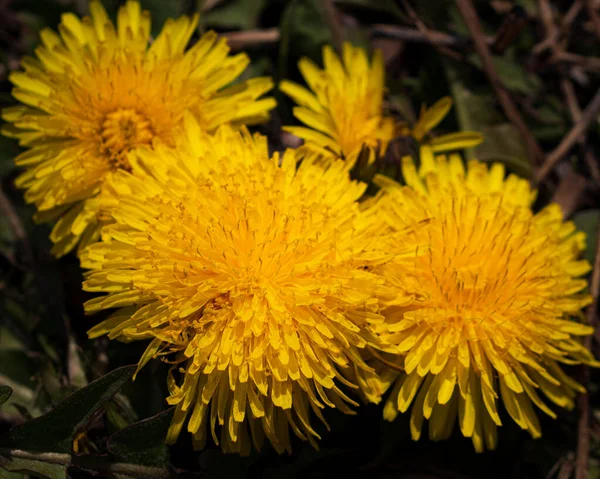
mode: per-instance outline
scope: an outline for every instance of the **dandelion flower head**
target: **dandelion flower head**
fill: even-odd
[[[376,149],[382,156],[395,134],[396,122],[391,116],[385,116],[383,112],[383,99],[385,84],[385,72],[382,52],[376,50],[370,63],[365,50],[344,42],[341,61],[329,44],[323,47],[324,69],[320,69],[310,60],[306,58],[301,59],[298,66],[310,90],[287,80],[281,82],[280,89],[294,100],[298,105],[294,110],[294,116],[307,126],[291,126],[283,129],[305,140],[306,147],[319,151],[327,157],[338,158],[355,158],[365,146],[370,150],[370,158],[374,161]]]
[[[177,406],[167,441],[174,443],[185,423],[197,447],[204,447],[208,430],[225,451],[248,453],[252,443],[259,449],[265,436],[278,452],[291,449],[289,430],[314,444],[319,435],[310,420],[313,414],[324,422],[323,409],[330,406],[348,414],[356,403],[347,393],[358,387],[369,400],[378,401],[381,385],[359,353],[368,346],[378,347],[378,339],[368,332],[367,324],[384,321],[378,313],[378,295],[390,294],[380,277],[369,270],[388,259],[374,231],[383,225],[375,210],[360,210],[357,202],[367,186],[349,179],[347,164],[340,160],[323,167],[315,158],[305,157],[298,168],[294,150],[268,158],[266,138],[221,127],[214,137],[203,135],[197,125],[186,116],[189,143],[173,151],[160,147],[140,151],[138,160],[145,176],[118,171],[112,186],[122,194],[112,212],[114,223],[103,227],[102,240],[82,252],[82,266],[92,268],[83,284],[87,291],[109,293],[86,303],[87,312],[119,307],[112,317],[90,330],[91,338],[103,334],[123,340],[152,339],[139,367],[153,357],[166,356],[177,365],[169,379],[169,403]]]
[[[584,389],[562,369],[565,364],[598,364],[579,338],[592,333],[592,328],[574,320],[590,301],[583,276],[590,270],[590,264],[577,258],[585,246],[585,234],[576,231],[573,222],[564,222],[558,205],[552,204],[535,214],[531,209],[535,196],[528,182],[513,175],[506,177],[502,164],[486,165],[477,161],[469,162],[466,169],[458,154],[424,161],[418,173],[412,160],[404,158],[403,173],[408,186],[404,187],[382,176],[376,180],[392,201],[386,203],[386,213],[391,224],[400,227],[426,220],[426,227],[414,230],[421,248],[412,258],[385,267],[392,276],[402,272],[403,288],[415,295],[414,306],[389,310],[387,340],[398,347],[401,373],[389,369],[381,375],[385,385],[393,385],[383,416],[391,420],[412,406],[410,426],[413,439],[419,439],[424,421],[429,420],[429,437],[434,440],[447,439],[457,421],[464,436],[471,438],[476,450],[493,449],[497,442],[497,427],[502,425],[499,401],[514,421],[534,437],[542,435],[535,408],[555,418],[555,413],[546,402],[572,409],[575,395]]]
[[[206,33],[193,47],[186,51],[186,47],[197,25],[198,16],[168,20],[159,35],[152,42],[150,35],[151,21],[148,11],[142,11],[139,1],[128,0],[119,10],[115,27],[100,2],[92,1],[89,6],[91,16],[80,19],[73,14],[64,14],[57,33],[49,29],[41,30],[41,45],[36,49],[35,58],[25,57],[22,62],[24,71],[11,73],[10,80],[14,84],[13,95],[22,105],[4,109],[2,116],[9,124],[2,129],[5,135],[17,138],[27,150],[16,158],[16,164],[25,168],[16,185],[26,189],[25,199],[38,207],[38,221],[57,221],[51,235],[56,255],[66,254],[79,242],[84,246],[98,237],[97,212],[86,209],[86,200],[99,192],[107,178],[118,170],[131,170],[128,154],[137,147],[151,145],[155,139],[171,145],[187,108],[194,114],[204,129],[212,130],[224,123],[245,124],[263,121],[275,104],[274,99],[258,99],[273,86],[269,78],[257,78],[238,85],[228,86],[247,67],[249,60],[245,54],[229,56],[226,42],[213,32]]]

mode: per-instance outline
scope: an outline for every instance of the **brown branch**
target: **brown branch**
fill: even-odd
[[[3,215],[8,219],[16,239],[22,241],[26,246],[28,243],[26,232],[24,227],[19,217],[13,207],[10,201],[6,196],[0,186],[0,211],[2,211]]]
[[[563,214],[565,220],[571,217],[580,207],[584,201],[588,183],[588,178],[578,173],[568,164],[569,169],[567,173],[561,180],[552,197],[551,202],[559,205]]]
[[[526,27],[528,23],[528,18],[524,11],[517,6],[505,14],[503,21],[495,35],[494,41],[490,47],[491,52],[496,55],[502,55],[515,41]]]
[[[413,21],[415,25],[422,34],[427,38],[429,38],[432,32],[412,7],[408,0],[403,0],[403,5],[406,11]],[[439,53],[443,54],[458,61],[463,61],[464,59],[462,54],[447,47],[436,43],[433,39],[430,43],[435,46]]]
[[[61,453],[45,452],[33,452],[15,449],[0,448],[0,465],[3,461],[2,458],[11,458],[42,462],[42,463],[67,466],[71,465],[82,468],[86,470],[90,470],[114,474],[123,474],[131,477],[142,478],[152,477],[157,479],[174,477],[174,473],[166,469],[155,467],[150,467],[127,463],[114,463],[107,461],[105,457],[101,456],[81,456]]]
[[[201,6],[201,11],[203,12],[207,12],[219,4],[223,2],[223,0],[203,0]]]
[[[269,29],[228,32],[221,35],[226,38],[231,51],[238,51],[260,46],[278,43],[280,39],[280,33],[278,28],[271,28]]]
[[[409,42],[430,44],[438,46],[461,47],[469,43],[468,39],[437,31],[428,29],[426,34],[419,30],[413,28],[394,25],[380,24],[374,24],[371,30],[371,34],[375,36],[382,36],[401,40]]]
[[[600,73],[600,58],[596,57],[591,57],[576,54],[568,52],[561,51],[556,53],[557,54],[551,58],[551,63],[564,63],[573,64],[578,66],[588,71]]]
[[[571,5],[562,20],[560,28],[552,27],[550,29],[546,28],[546,38],[535,46],[532,51],[536,55],[541,53],[551,47],[555,47],[561,35],[564,35],[583,7],[582,0],[576,0]],[[548,18],[546,12],[542,16],[542,20],[547,28],[546,22]],[[540,7],[540,11],[545,7]],[[541,3],[544,0],[540,0]]]
[[[600,40],[600,14],[595,8],[593,0],[586,0],[586,8],[594,29],[596,35]]]
[[[590,441],[590,405],[589,392],[587,391],[580,396],[578,403],[580,411],[578,426],[577,453],[576,457],[575,476],[576,479],[588,479],[589,463]],[[596,323],[598,307],[598,302],[600,294],[600,225],[597,230],[596,243],[596,249],[595,258],[590,288],[593,302],[588,308],[587,313],[588,323],[595,327]],[[588,389],[590,377],[589,366],[583,366],[583,375],[582,382]],[[587,336],[584,343],[587,349],[591,349],[592,343],[592,335]]]
[[[412,28],[393,25],[381,24],[374,24],[371,29],[371,35],[387,37],[399,39],[408,42],[430,44],[434,46],[464,48],[470,45],[470,40],[460,36],[452,35],[434,30],[428,29],[426,34],[421,31]],[[560,51],[550,59],[550,63],[562,63],[578,66],[584,70],[593,72],[600,73],[600,58],[584,56],[567,52]],[[487,45],[492,45],[496,39],[491,36],[485,36],[483,42]]]
[[[535,182],[539,183],[544,180],[549,173],[556,165],[568,152],[577,141],[581,135],[585,133],[590,124],[600,112],[600,88],[592,100],[585,109],[582,114],[580,119],[565,136],[557,147],[547,156],[545,161],[535,176]]]
[[[554,17],[553,13],[552,8],[548,0],[538,0],[538,2],[540,17],[544,26],[546,32],[546,36],[548,39],[555,36],[558,36],[559,32],[554,21]]]
[[[582,113],[578,102],[573,84],[571,80],[565,77],[563,77],[561,81],[561,88],[565,97],[573,124],[575,124],[581,120]],[[586,143],[584,138],[580,137],[578,141],[582,155],[595,182],[600,185],[600,169],[591,149],[586,147]]]
[[[404,368],[401,366],[385,359],[379,352],[372,347],[368,345],[367,346],[367,350],[379,361],[392,369],[400,372],[404,372]]]
[[[498,76],[476,11],[472,4],[471,0],[456,0],[456,4],[470,32],[475,44],[475,48],[482,62],[486,74],[498,97],[504,111],[507,117],[518,129],[525,143],[529,155],[533,160],[535,164],[539,164],[543,157],[543,152],[528,128],[515,105],[509,93],[503,86]]]
[[[325,18],[331,32],[332,36],[333,45],[340,55],[342,52],[342,46],[344,39],[342,26],[340,21],[339,14],[332,0],[323,0],[323,7],[325,10]]]

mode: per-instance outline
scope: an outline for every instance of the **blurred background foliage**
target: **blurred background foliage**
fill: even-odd
[[[579,411],[562,412],[557,420],[542,419],[544,436],[535,442],[509,420],[501,430],[498,450],[477,456],[459,432],[447,443],[411,442],[406,416],[391,424],[383,422],[379,406],[365,406],[354,418],[328,411],[332,432],[324,432],[319,452],[298,439],[292,456],[278,456],[269,448],[248,458],[224,455],[214,445],[195,453],[186,434],[170,450],[161,444],[171,413],[164,402],[166,365],[154,360],[131,382],[132,368],[116,369],[136,362],[146,345],[87,340],[86,331],[102,318],[83,315],[82,302],[89,296],[80,290],[82,275],[76,258],[70,256],[57,261],[49,255],[48,227],[32,223],[33,208],[25,204],[13,183],[17,172],[11,160],[20,152],[14,140],[0,138],[0,402],[0,445],[0,466],[12,471],[27,470],[32,477],[130,477],[291,478],[335,476],[381,478],[569,478],[575,472]],[[520,175],[534,178],[543,159],[530,155],[521,132],[506,116],[471,40],[470,33],[453,0],[142,0],[143,7],[152,12],[154,35],[168,17],[200,12],[198,35],[211,28],[229,37],[233,51],[246,50],[253,60],[245,77],[265,75],[302,82],[296,64],[305,55],[320,64],[322,45],[347,40],[369,49],[382,48],[386,60],[388,89],[384,107],[405,121],[414,122],[422,105],[429,105],[447,94],[453,98],[455,107],[436,133],[461,129],[475,129],[485,133],[485,142],[467,155],[486,161],[500,161]],[[600,3],[596,0],[483,0],[473,2],[494,54],[493,63],[500,81],[518,108],[531,135],[546,153],[554,150],[571,129],[600,86]],[[597,113],[555,170],[540,183],[539,206],[555,200],[589,237],[587,257],[592,262],[598,224],[600,124]],[[41,28],[56,28],[63,12],[87,13],[87,0],[0,0],[0,107],[13,105],[7,74],[19,68],[20,56],[34,52]],[[275,90],[279,106],[270,123],[258,128],[268,136],[273,150],[296,145],[298,140],[281,132],[281,125],[294,123],[291,101]],[[593,372],[589,386],[591,407],[589,478],[600,478],[600,410],[597,372]],[[56,460],[43,462],[32,456],[6,458],[2,452],[11,447],[35,452],[48,451],[49,444]],[[398,156],[391,147],[382,168],[391,176],[397,175]],[[121,0],[103,1],[113,19]],[[23,472],[0,472],[0,477],[23,477]]]

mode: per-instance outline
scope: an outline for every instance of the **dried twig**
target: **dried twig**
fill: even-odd
[[[456,4],[473,38],[476,50],[481,59],[486,74],[498,97],[504,111],[509,120],[517,127],[526,145],[529,155],[533,160],[535,164],[539,164],[543,157],[543,152],[528,128],[515,105],[509,93],[503,86],[499,78],[492,60],[492,57],[485,39],[484,33],[475,9],[472,4],[471,0],[456,0]]]
[[[398,39],[409,42],[430,44],[435,46],[464,48],[470,44],[469,39],[462,37],[434,30],[428,29],[426,34],[423,32],[412,28],[393,25],[381,24],[374,24],[371,29],[372,36],[384,36]],[[568,52],[559,51],[550,59],[550,63],[563,63],[578,66],[584,70],[593,72],[600,73],[600,58],[575,54]],[[484,45],[492,45],[496,38],[488,35],[483,38]]]
[[[529,22],[527,16],[520,7],[515,7],[504,16],[503,22],[499,28],[494,39],[494,41],[490,47],[491,52],[496,55],[502,55],[514,42],[522,32]]]
[[[561,86],[570,114],[573,124],[575,124],[581,120],[581,109],[578,102],[573,84],[571,80],[565,77],[563,77],[561,81]],[[580,146],[581,153],[594,181],[600,186],[600,169],[592,151],[590,148],[586,148],[585,138],[581,137],[577,140]]]
[[[0,186],[0,211],[2,211],[3,215],[8,219],[16,239],[22,242],[26,245],[28,244],[28,241],[25,229],[19,217],[13,207],[10,201],[6,196]]]
[[[340,54],[342,50],[342,44],[344,39],[343,32],[340,20],[339,15],[334,4],[333,5],[333,0],[323,0],[323,6],[325,10],[326,16],[326,20],[332,35],[333,45]]]
[[[394,25],[380,24],[374,24],[371,30],[371,34],[375,36],[381,36],[393,38],[409,42],[431,44],[439,46],[458,47],[463,47],[469,43],[469,39],[433,30],[428,30],[426,34],[419,30],[413,28]]]
[[[543,0],[540,0],[540,11],[545,10],[541,16],[546,28],[546,38],[535,46],[532,51],[536,55],[541,53],[550,47],[556,46],[561,35],[563,35],[570,27],[572,23],[583,8],[582,0],[575,0],[571,5],[569,9],[565,14],[561,22],[560,28],[556,28],[553,21],[552,26],[548,29],[549,25],[546,23],[549,18],[547,12],[550,7],[545,5],[542,7]]]
[[[280,39],[280,33],[278,28],[271,28],[270,29],[256,30],[251,30],[231,32],[224,33],[222,36],[226,38],[229,46],[232,51],[236,51],[248,49],[254,47],[277,43]]]
[[[576,54],[568,52],[561,51],[554,55],[550,61],[552,63],[565,63],[577,65],[585,70],[600,73],[600,58],[596,57],[586,56]]]
[[[573,168],[569,166],[569,171],[561,180],[551,199],[552,203],[556,203],[560,206],[565,219],[570,218],[579,208],[585,199],[585,195],[588,183],[588,179],[584,176],[576,172]]]
[[[224,2],[222,1],[224,0],[203,0],[201,8],[202,12],[206,12],[209,11],[220,3]]]
[[[578,429],[577,452],[575,470],[575,479],[587,479],[589,467],[590,435],[590,407],[589,392],[587,391],[579,397],[579,404],[580,414],[578,424]],[[587,314],[588,323],[593,326],[596,326],[597,313],[598,309],[598,302],[600,295],[600,226],[597,230],[595,259],[590,287],[593,303],[588,307]],[[589,386],[590,375],[588,366],[583,366],[583,384]],[[591,349],[592,343],[592,336],[587,336],[584,343],[587,349]]]
[[[596,35],[600,40],[600,14],[595,7],[594,0],[586,0],[586,8],[594,29]]]
[[[544,180],[557,163],[561,160],[578,140],[580,136],[586,131],[590,124],[600,112],[600,88],[592,100],[583,112],[580,119],[565,136],[557,147],[547,156],[545,161],[535,176],[535,182],[539,183]]]
[[[418,29],[425,37],[429,38],[432,32],[427,26],[420,18],[416,12],[407,0],[404,0],[403,3],[405,9],[414,22],[415,25]],[[433,39],[430,43],[437,47],[439,52],[446,55],[459,61],[463,61],[463,55],[442,45],[437,44]]]
[[[372,347],[371,346],[367,346],[368,351],[373,355],[373,357],[379,361],[392,369],[400,372],[404,372],[404,368],[400,365],[387,360],[376,350]]]

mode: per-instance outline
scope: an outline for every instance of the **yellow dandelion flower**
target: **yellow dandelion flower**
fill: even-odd
[[[88,332],[91,338],[104,334],[124,341],[152,339],[138,366],[142,367],[150,358],[167,355],[178,366],[169,377],[169,403],[177,407],[167,440],[173,444],[185,422],[197,448],[203,447],[209,429],[215,442],[228,452],[248,453],[252,443],[259,449],[265,436],[279,452],[290,449],[290,431],[314,444],[319,435],[311,423],[312,412],[324,422],[322,410],[328,406],[349,414],[357,404],[343,390],[359,388],[372,402],[380,399],[380,383],[359,353],[369,345],[378,346],[378,341],[367,329],[367,324],[384,321],[378,313],[378,295],[390,294],[381,277],[368,270],[388,259],[373,230],[384,226],[375,208],[364,211],[357,204],[367,185],[350,180],[347,165],[340,160],[325,167],[306,157],[297,169],[294,150],[268,158],[267,139],[222,127],[214,137],[202,134],[196,124],[187,117],[188,143],[172,151],[160,145],[139,151],[139,176],[119,170],[112,185],[120,192],[119,202],[112,210],[113,223],[103,227],[103,241],[82,251],[82,266],[94,268],[85,278],[84,290],[109,294],[86,302],[87,312],[119,307],[114,315]]]
[[[398,347],[403,374],[390,370],[383,373],[385,385],[393,385],[383,416],[390,421],[412,405],[410,426],[413,439],[419,439],[424,421],[429,420],[429,438],[439,441],[449,436],[457,419],[463,435],[471,438],[477,452],[496,447],[498,426],[502,424],[497,402],[502,402],[510,417],[535,438],[542,435],[534,407],[555,418],[542,396],[559,407],[571,408],[576,394],[584,389],[562,369],[562,364],[598,364],[577,337],[592,334],[593,328],[572,320],[591,300],[586,292],[587,281],[581,277],[590,270],[590,264],[577,258],[585,245],[585,234],[576,231],[573,222],[563,222],[559,205],[551,204],[536,214],[530,209],[535,196],[528,182],[513,175],[506,177],[502,164],[486,165],[476,161],[469,162],[466,169],[458,155],[451,155],[448,161],[443,155],[434,162],[425,162],[418,173],[411,159],[404,159],[404,174],[409,186],[403,187],[382,176],[376,180],[392,200],[385,204],[389,222],[400,227],[425,221],[426,227],[414,230],[419,253],[383,267],[385,274],[401,276],[402,288],[416,296],[415,304],[405,308],[392,308],[385,313],[390,325],[386,340]]]
[[[483,141],[483,137],[481,133],[473,131],[467,131],[455,132],[438,136],[431,136],[431,131],[446,117],[452,106],[452,101],[450,97],[443,97],[429,108],[423,106],[417,122],[412,129],[405,123],[399,125],[398,130],[400,136],[408,136],[413,138],[420,146],[420,156],[426,156],[425,163],[432,163],[434,160],[434,155],[474,147],[478,145]]]
[[[72,14],[64,14],[57,33],[47,28],[41,32],[42,45],[36,49],[36,58],[23,58],[23,72],[11,72],[10,79],[15,86],[12,95],[24,105],[5,109],[1,115],[10,125],[3,127],[3,134],[20,139],[20,145],[30,148],[16,158],[16,164],[27,169],[17,180],[18,187],[26,189],[25,199],[38,207],[38,221],[58,220],[51,234],[55,254],[64,255],[79,242],[84,246],[98,237],[97,212],[86,209],[86,201],[101,190],[106,179],[118,170],[131,170],[128,152],[142,145],[151,145],[156,138],[170,145],[187,108],[194,114],[204,129],[212,130],[224,123],[245,124],[263,121],[275,104],[273,99],[257,99],[273,87],[270,78],[255,78],[239,85],[227,86],[243,72],[249,61],[245,53],[229,57],[226,42],[210,31],[186,52],[186,47],[197,25],[198,16],[168,20],[160,34],[150,42],[150,13],[141,10],[139,2],[130,0],[119,10],[116,27],[109,19],[101,3],[95,0],[90,3],[91,16],[80,19]]]
[[[359,154],[363,147],[367,147],[370,151],[371,162],[375,157],[374,153],[377,148],[380,154],[384,153],[389,143],[395,135],[396,123],[392,117],[385,116],[382,109],[385,78],[383,56],[381,51],[376,50],[370,63],[364,50],[345,42],[342,53],[342,60],[336,55],[332,47],[327,45],[323,49],[324,70],[319,68],[307,58],[301,59],[298,66],[311,91],[301,86],[286,80],[281,82],[280,89],[294,100],[299,106],[294,108],[294,116],[308,127],[284,127],[285,130],[305,140],[307,147],[317,150],[329,157],[353,158]]]

